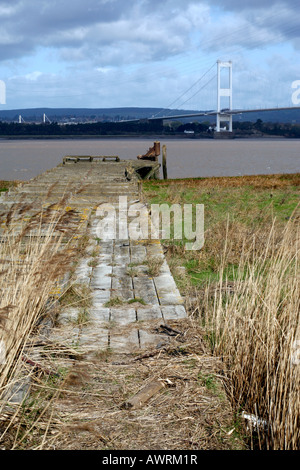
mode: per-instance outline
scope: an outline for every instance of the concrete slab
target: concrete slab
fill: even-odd
[[[156,289],[158,298],[161,305],[174,305],[183,304],[183,300],[181,296],[174,280],[171,274],[166,273],[156,277],[153,279]]]
[[[159,240],[149,240],[149,242],[146,246],[147,254],[147,256],[152,257],[164,258],[164,256],[163,249]]]
[[[180,319],[187,318],[187,314],[185,309],[183,305],[172,305],[170,306],[163,306],[162,305],[161,310],[164,320]]]
[[[57,320],[58,325],[67,325],[71,323],[73,323],[73,324],[77,321],[79,312],[79,309],[75,308],[67,308],[61,312]]]
[[[89,311],[90,315],[90,319],[91,321],[95,326],[100,323],[108,323],[110,319],[110,310],[109,308],[101,307],[95,307],[93,306]]]
[[[131,323],[135,323],[136,321],[136,312],[134,308],[119,306],[121,307],[115,308],[111,308],[110,311],[110,321],[114,323],[116,323],[120,325],[127,325]]]
[[[132,278],[127,274],[127,268],[123,266],[113,266],[112,276],[111,281],[112,297],[119,297],[125,301],[130,300],[134,298]]]
[[[164,335],[160,335],[146,331],[148,330],[139,329],[139,334],[140,348],[142,349],[146,349],[150,347],[159,348],[161,348],[168,345],[169,343],[169,338]]]
[[[106,303],[110,301],[111,297],[111,293],[110,289],[107,289],[93,288],[92,295],[92,307],[90,308],[102,308]]]
[[[52,329],[51,336],[51,341],[54,341],[63,344],[64,346],[75,347],[78,345],[78,341],[79,335],[80,330],[78,326],[64,325],[62,327],[54,328]]]
[[[157,295],[156,290],[153,279],[151,279],[147,276],[141,276],[139,277],[133,277],[133,284],[134,294],[135,298],[140,298],[144,300],[147,305],[159,305],[159,301]]]
[[[130,263],[136,263],[143,264],[144,261],[146,257],[146,250],[145,246],[139,245],[132,245],[132,243],[131,242],[130,249]]]
[[[163,318],[161,310],[159,306],[157,305],[158,306],[142,307],[138,307],[137,310],[137,321],[143,321],[156,320],[158,319],[163,320]]]
[[[83,349],[86,351],[107,349],[109,345],[109,333],[108,329],[98,327],[98,328],[88,326],[82,328],[79,337],[78,345],[81,351]]]
[[[127,354],[136,352],[140,349],[140,345],[139,341],[138,330],[134,329],[135,330],[128,331],[119,335],[113,332],[110,332],[109,343],[109,348],[114,352]]]
[[[107,264],[102,263],[100,264],[99,264],[93,269],[91,277],[91,288],[104,289],[110,289],[112,286],[112,266],[107,265]]]

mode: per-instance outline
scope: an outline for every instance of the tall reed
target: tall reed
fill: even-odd
[[[230,236],[228,232],[224,243],[223,262],[221,263],[219,283],[215,290],[213,302],[206,296],[205,323],[210,330],[214,353],[222,358],[227,376],[228,392],[237,411],[244,411],[252,416],[253,446],[261,448],[294,450],[300,448],[300,323],[299,242],[299,229],[295,215],[288,222],[282,230],[274,221],[262,245],[258,246],[254,233],[251,240],[243,239],[239,263],[235,273],[234,282],[229,283],[224,274]]]
[[[27,205],[18,204],[5,214],[1,214],[0,273],[0,340],[1,350],[0,373],[0,414],[6,409],[7,401],[13,401],[13,385],[19,382],[27,373],[22,366],[24,350],[30,336],[37,326],[41,317],[50,306],[52,301],[51,292],[57,285],[57,281],[69,268],[74,256],[74,251],[72,238],[76,231],[76,215],[73,211],[65,212],[63,204],[53,205],[41,211],[35,211]]]

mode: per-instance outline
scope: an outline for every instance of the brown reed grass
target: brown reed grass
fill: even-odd
[[[199,309],[203,315],[213,349],[214,354],[222,359],[227,378],[227,389],[237,413],[244,411],[252,416],[252,431],[251,436],[253,448],[280,450],[299,450],[300,438],[300,399],[299,395],[300,383],[300,322],[299,243],[299,230],[296,217],[291,217],[282,230],[274,222],[265,237],[264,242],[260,244],[261,234],[256,238],[254,232],[250,240],[242,237],[239,241],[240,257],[233,282],[223,277],[231,248],[231,232],[228,225],[220,266],[219,284],[212,289],[208,286],[205,297]],[[257,425],[259,418],[264,424],[264,429]]]
[[[62,204],[52,205],[43,210],[32,212],[28,217],[28,210],[33,208],[20,203],[13,206],[2,218],[3,222],[2,227],[0,249],[1,268],[0,277],[0,340],[2,348],[2,359],[0,365],[0,414],[5,415],[5,411],[10,410],[8,422],[0,422],[0,441],[9,430],[13,430],[18,436],[21,427],[26,434],[22,420],[22,404],[14,404],[14,385],[21,383],[27,383],[33,372],[24,368],[23,358],[27,343],[42,316],[50,309],[53,302],[51,293],[64,273],[68,271],[75,256],[75,250],[72,244],[72,237],[76,232],[75,215],[72,211],[66,212]],[[16,410],[11,415],[11,407]],[[69,230],[61,230],[67,226]],[[15,422],[19,422],[17,430]],[[21,219],[24,214],[27,219]]]

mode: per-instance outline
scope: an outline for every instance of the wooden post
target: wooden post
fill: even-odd
[[[160,154],[160,143],[159,141],[155,141],[154,144],[153,149],[154,147],[155,159],[157,161],[158,161],[158,157]]]
[[[167,179],[167,156],[166,145],[163,145],[162,150],[162,161],[163,171],[163,175],[164,179]]]

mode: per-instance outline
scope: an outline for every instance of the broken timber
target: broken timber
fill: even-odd
[[[122,404],[121,408],[124,409],[137,409],[142,407],[144,403],[145,403],[153,396],[157,393],[163,388],[164,388],[164,383],[161,381],[157,380],[153,380],[153,381],[143,387],[138,393],[128,400]]]
[[[160,142],[156,141],[152,147],[150,148],[149,149],[147,153],[143,155],[138,155],[137,158],[141,160],[148,160],[157,161],[160,154]]]

